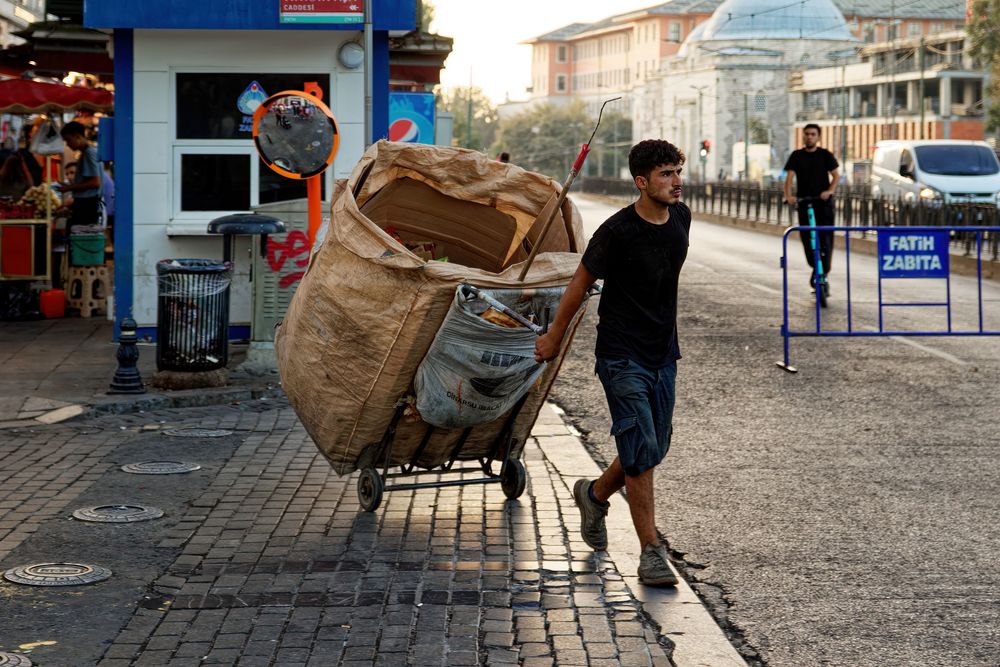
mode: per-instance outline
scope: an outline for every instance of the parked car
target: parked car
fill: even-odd
[[[1000,191],[1000,162],[993,150],[987,143],[980,141],[946,140],[887,140],[877,142],[872,164],[871,183],[873,195],[914,202],[954,204],[965,203],[997,205]]]

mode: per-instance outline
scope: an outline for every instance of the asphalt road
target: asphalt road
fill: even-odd
[[[792,341],[792,358],[800,373],[788,375],[774,364],[781,356],[781,238],[695,221],[681,282],[679,327],[682,353],[672,449],[657,473],[657,522],[697,588],[752,663],[775,667],[846,666],[1000,666],[1000,526],[1000,430],[996,425],[1000,343],[998,338],[799,338]],[[600,462],[615,456],[603,394],[592,369],[596,302],[590,308],[552,395],[566,411]],[[879,325],[874,258],[852,256],[852,327],[863,332]],[[794,330],[816,326],[800,248],[792,244],[790,320]],[[958,277],[952,281],[953,327],[967,329],[978,325],[976,281]],[[887,312],[887,330],[939,329],[947,324],[943,310],[905,308]],[[832,305],[824,314],[824,328],[847,327],[845,268],[842,251],[834,260]],[[887,286],[886,300],[942,299],[945,286],[924,280]],[[985,327],[1000,325],[1000,288],[993,283],[984,287]],[[590,232],[615,208],[575,197]]]

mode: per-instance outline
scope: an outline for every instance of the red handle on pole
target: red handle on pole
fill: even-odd
[[[577,173],[581,170],[586,158],[590,151],[589,144],[584,143],[582,146],[580,152],[577,157],[572,167],[572,171]]]

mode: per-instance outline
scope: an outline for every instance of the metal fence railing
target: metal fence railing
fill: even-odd
[[[835,224],[844,227],[960,227],[965,226],[1000,227],[1000,211],[995,204],[970,203],[943,203],[939,201],[911,201],[874,197],[864,188],[839,189],[835,201],[836,213]],[[786,226],[798,225],[795,210],[784,202],[782,189],[776,186],[764,187],[753,184],[725,183],[684,183],[684,200],[694,212]],[[628,199],[634,199],[637,193],[632,180],[587,177],[580,180],[582,192]],[[971,256],[976,250],[976,233],[952,232],[952,252]],[[981,236],[983,259],[997,261],[1000,254],[1000,235],[992,231]],[[855,235],[862,237],[873,234],[870,230],[860,229]]]

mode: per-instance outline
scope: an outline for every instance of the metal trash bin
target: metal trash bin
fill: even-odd
[[[226,367],[228,361],[228,341],[230,290],[233,262],[208,259],[167,259],[157,262],[158,297],[157,312],[157,336],[156,357],[158,370],[193,372],[208,371]]]

